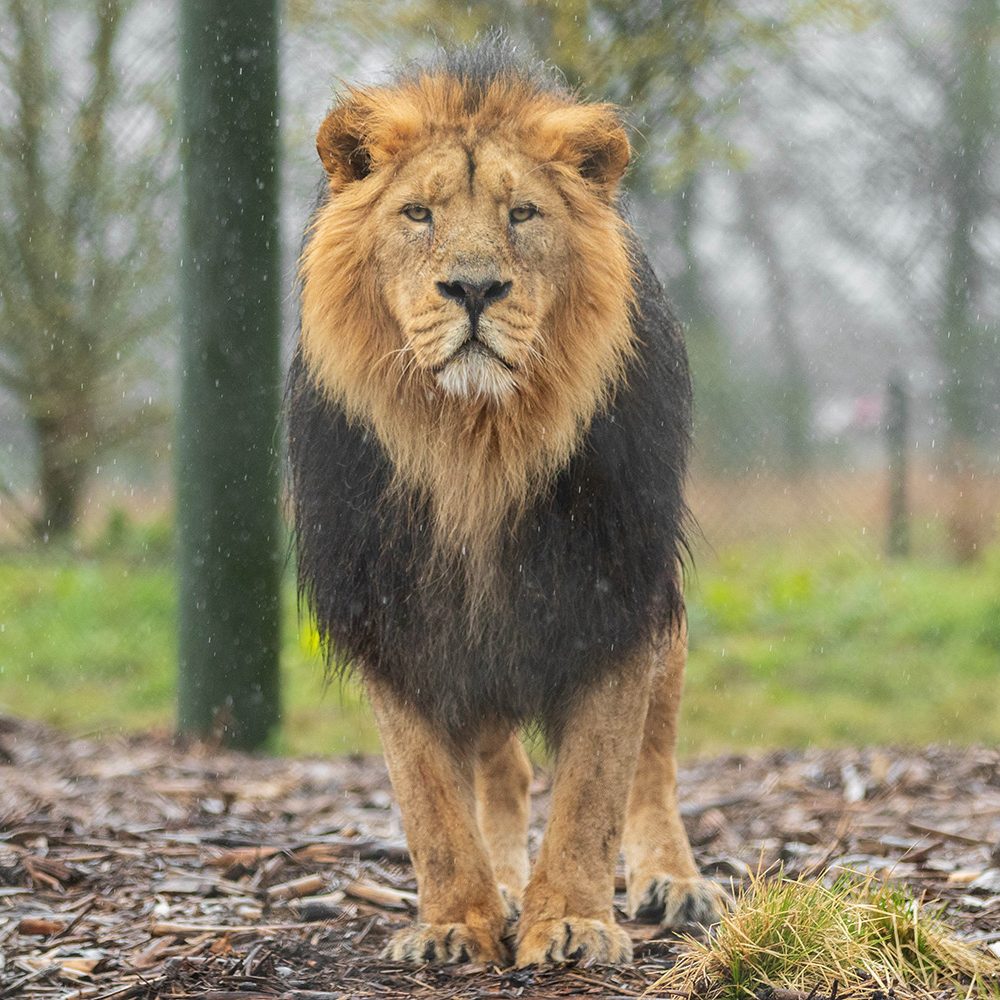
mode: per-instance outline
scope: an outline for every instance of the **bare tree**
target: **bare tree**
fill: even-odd
[[[32,428],[37,447],[39,508],[33,524],[39,536],[62,537],[74,530],[86,484],[101,456],[142,434],[165,415],[141,393],[142,348],[151,331],[162,329],[168,317],[163,193],[170,173],[165,120],[151,102],[154,97],[124,83],[122,28],[135,0],[83,0],[55,5],[46,0],[3,0],[4,31],[0,36],[0,91],[7,109],[0,113],[0,386],[17,398]],[[88,40],[81,59],[78,39]]]
[[[954,75],[938,76],[953,125],[952,146],[945,158],[941,177],[946,207],[947,245],[937,346],[939,357],[946,375],[944,402],[949,421],[952,471],[955,482],[952,518],[952,535],[957,557],[968,560],[979,552],[981,531],[974,502],[975,471],[974,444],[984,428],[989,397],[986,369],[996,352],[996,328],[991,332],[983,321],[980,305],[991,268],[978,241],[990,218],[996,214],[994,193],[989,187],[991,152],[996,153],[998,116],[996,106],[1000,77],[992,58],[1000,31],[1000,7],[997,0],[969,0],[956,18]]]
[[[775,411],[778,419],[782,454],[785,471],[794,475],[802,472],[810,465],[811,453],[810,431],[811,393],[802,348],[796,336],[794,316],[794,293],[791,279],[769,219],[766,214],[758,179],[748,170],[738,175],[743,230],[763,272],[772,349],[778,364],[778,377],[774,379]]]
[[[830,183],[832,153],[809,164],[800,159],[794,167],[822,209],[825,225],[843,255],[864,263],[884,289],[908,337],[906,362],[923,352],[934,359],[937,398],[945,423],[943,469],[954,483],[950,531],[955,555],[964,560],[979,552],[983,528],[976,498],[978,447],[999,429],[993,404],[1000,387],[1000,363],[996,346],[1000,319],[996,234],[1000,219],[1000,172],[997,168],[1000,127],[997,104],[1000,76],[996,56],[1000,25],[999,0],[970,0],[960,5],[889,3],[876,36],[883,71],[862,64],[851,81],[826,79],[815,65],[801,68],[798,81],[817,95],[830,95],[848,117],[853,150],[864,150],[859,169],[841,171],[841,183]]]

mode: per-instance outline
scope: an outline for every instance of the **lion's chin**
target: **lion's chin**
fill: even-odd
[[[480,350],[467,350],[460,353],[444,365],[436,374],[438,385],[449,396],[464,399],[488,399],[499,401],[513,394],[518,389],[513,370],[495,354]]]

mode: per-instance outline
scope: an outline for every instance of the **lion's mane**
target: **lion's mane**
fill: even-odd
[[[575,98],[540,68],[521,65],[500,45],[454,53],[427,67],[410,69],[389,87],[353,92],[344,114],[364,108],[365,134],[349,167],[372,175],[363,186],[337,174],[344,161],[328,165],[329,182],[309,228],[301,263],[301,336],[289,376],[288,409],[293,499],[301,591],[315,613],[335,666],[355,665],[391,684],[411,703],[456,734],[490,717],[519,723],[534,718],[555,734],[563,709],[581,689],[663,630],[681,604],[678,575],[685,514],[682,493],[690,420],[690,386],[682,339],[655,277],[615,202],[594,197],[592,178],[600,171],[586,156],[608,155],[608,142],[587,144]],[[366,262],[371,251],[356,236],[380,191],[379,172],[400,151],[450,128],[531,136],[530,155],[550,168],[573,218],[574,271],[555,322],[559,334],[540,374],[509,406],[436,397],[415,375],[385,369],[395,344]],[[610,108],[600,128],[619,128]],[[563,148],[571,135],[576,161]]]

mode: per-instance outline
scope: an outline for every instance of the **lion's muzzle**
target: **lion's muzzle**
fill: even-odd
[[[511,291],[512,281],[501,281],[489,279],[479,280],[466,277],[457,277],[447,282],[439,281],[437,287],[441,295],[462,305],[468,313],[474,329],[482,312],[490,305],[505,298]]]
[[[463,335],[457,343],[453,342],[448,356],[433,369],[439,384],[448,394],[457,396],[502,398],[514,389],[515,383],[512,376],[516,369],[497,340],[493,323],[484,319],[484,312],[491,306],[508,297],[513,283],[509,280],[499,280],[495,272],[475,275],[459,272],[446,281],[437,281],[436,286],[441,296],[461,306],[467,315],[467,323],[463,323]]]

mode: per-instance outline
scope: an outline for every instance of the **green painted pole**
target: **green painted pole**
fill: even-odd
[[[265,744],[279,722],[279,602],[280,568],[278,422],[280,398],[280,267],[278,221],[278,0],[181,0],[181,136],[183,189],[182,334],[182,378],[177,440],[177,485],[180,583],[179,636],[179,728],[182,733],[216,739],[230,746],[253,748]]]

